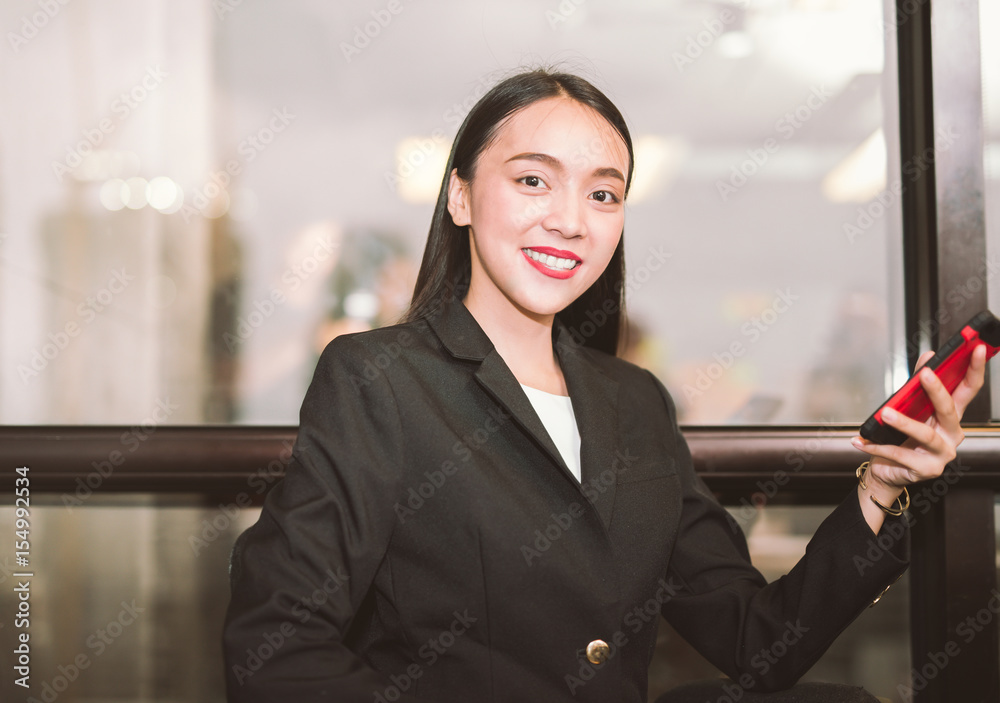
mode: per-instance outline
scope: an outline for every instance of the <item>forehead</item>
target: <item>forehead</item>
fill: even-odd
[[[623,173],[627,171],[628,153],[624,140],[610,123],[595,110],[571,99],[556,97],[535,102],[513,114],[499,127],[496,137],[487,151],[502,159],[521,153],[541,153],[553,156],[569,165],[596,166],[618,166]]]

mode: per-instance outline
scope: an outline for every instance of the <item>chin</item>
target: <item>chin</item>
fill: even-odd
[[[554,315],[566,309],[576,298],[559,303],[543,305],[533,304],[528,304],[520,305],[521,309],[528,313],[539,316]]]
[[[576,286],[570,289],[564,280],[553,285],[539,285],[535,282],[531,282],[517,286],[514,290],[508,292],[507,297],[512,303],[524,313],[539,316],[554,315],[564,310],[587,291],[586,287],[576,290]]]

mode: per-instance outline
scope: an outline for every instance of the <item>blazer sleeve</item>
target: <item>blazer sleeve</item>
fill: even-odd
[[[387,549],[396,522],[392,506],[400,478],[402,440],[398,409],[390,386],[381,372],[375,372],[361,343],[341,336],[328,345],[320,359],[301,408],[299,433],[285,477],[267,495],[259,520],[236,541],[231,566],[231,600],[226,617],[223,640],[228,700],[233,702],[304,701],[372,702],[391,684],[344,645],[345,634],[368,591]],[[396,700],[417,701],[404,695]]]
[[[682,491],[682,514],[668,573],[668,583],[677,584],[676,594],[663,605],[662,614],[689,643],[730,678],[755,691],[779,690],[792,686],[822,655],[837,636],[891,584],[906,570],[909,558],[909,532],[906,517],[888,517],[878,536],[874,534],[863,517],[856,492],[851,492],[817,529],[803,556],[788,574],[769,584],[751,563],[746,540],[738,524],[722,507],[693,470],[690,452],[677,426],[674,407],[668,393],[657,380],[669,412]]]

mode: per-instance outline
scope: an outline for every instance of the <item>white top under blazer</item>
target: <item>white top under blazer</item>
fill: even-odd
[[[550,393],[521,384],[521,386],[565,462],[578,481],[582,481],[581,461],[580,456],[581,439],[570,397]]]

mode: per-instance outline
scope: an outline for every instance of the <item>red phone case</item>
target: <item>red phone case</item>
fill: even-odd
[[[974,348],[983,343],[987,348],[987,360],[1000,351],[1000,321],[989,310],[979,313],[966,323],[960,332],[951,337],[925,365],[936,373],[951,394],[965,376]],[[881,414],[884,407],[890,407],[912,418],[922,421],[933,415],[933,405],[921,386],[918,377],[914,375],[865,421],[860,430],[861,436],[879,444],[902,444],[909,436],[883,423]]]

